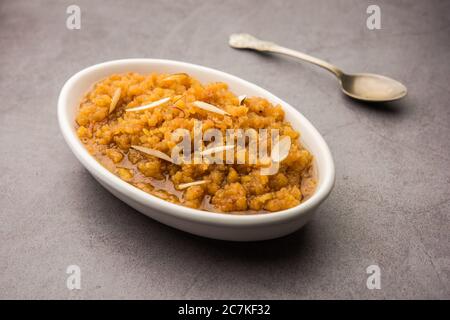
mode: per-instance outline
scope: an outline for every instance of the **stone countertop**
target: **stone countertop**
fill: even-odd
[[[2,147],[0,191],[1,216],[0,231],[0,298],[59,298],[63,299],[100,298],[268,298],[281,299],[340,298],[361,299],[396,298],[450,298],[450,197],[449,193],[450,175],[450,66],[450,3],[446,1],[376,1],[381,9],[381,30],[369,30],[366,25],[368,1],[347,0],[335,1],[128,1],[75,1],[81,9],[81,30],[66,29],[66,9],[73,1],[4,1],[0,3],[0,143]],[[157,223],[129,207],[100,186],[73,156],[60,134],[56,118],[56,104],[59,91],[66,79],[79,70],[102,61],[132,57],[151,57],[186,61],[222,70],[258,84],[284,99],[305,115],[324,136],[334,156],[337,180],[334,190],[312,221],[300,231],[280,239],[256,243],[231,243],[200,238]],[[375,72],[402,80],[410,91],[404,100],[383,105],[370,105],[347,99],[340,93],[335,78],[319,68],[287,58],[230,49],[227,45],[228,34],[245,31],[330,61],[350,72]],[[81,290],[68,291],[66,267],[77,264],[81,269]],[[381,290],[368,290],[366,267],[378,264],[381,272]]]

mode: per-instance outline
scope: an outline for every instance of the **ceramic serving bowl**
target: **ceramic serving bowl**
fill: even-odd
[[[334,163],[327,144],[319,133],[307,119],[293,107],[274,95],[256,85],[221,71],[183,62],[154,59],[127,59],[101,63],[82,70],[71,77],[63,86],[58,101],[58,117],[60,128],[67,144],[78,159],[97,181],[118,198],[144,214],[162,223],[193,234],[216,239],[240,241],[250,241],[270,239],[280,237],[296,231],[309,221],[318,207],[327,197],[333,188],[335,177]],[[193,209],[171,203],[148,194],[122,180],[106,169],[89,154],[77,136],[75,128],[75,116],[81,99],[94,83],[114,73],[126,73],[124,72],[153,73],[187,73],[203,82],[214,82],[221,81],[229,84],[229,89],[237,95],[258,96],[263,97],[276,104],[281,104],[285,112],[285,119],[291,123],[293,127],[301,133],[301,143],[314,155],[318,181],[316,190],[312,197],[295,207],[279,212],[248,215],[238,215],[210,212]]]

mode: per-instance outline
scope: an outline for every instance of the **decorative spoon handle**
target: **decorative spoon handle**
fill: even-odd
[[[341,79],[343,73],[340,69],[333,65],[327,62],[304,53],[280,46],[274,43],[266,41],[261,40],[249,34],[231,34],[229,41],[229,45],[234,48],[241,49],[251,49],[259,51],[272,52],[282,54],[300,59],[311,63],[319,66],[329,71],[335,75],[339,79]]]

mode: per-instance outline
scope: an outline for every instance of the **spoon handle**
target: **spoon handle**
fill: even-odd
[[[343,73],[340,69],[333,65],[327,62],[304,53],[280,46],[274,43],[261,40],[249,34],[231,34],[229,41],[229,45],[234,48],[241,49],[251,49],[259,51],[277,53],[282,54],[300,59],[311,63],[319,66],[329,71],[335,75],[340,80],[343,74]]]

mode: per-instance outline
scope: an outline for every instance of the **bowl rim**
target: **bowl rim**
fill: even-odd
[[[328,197],[334,185],[335,179],[335,169],[333,159],[328,146],[322,136],[312,124],[296,109],[264,88],[233,75],[214,69],[190,63],[172,60],[144,58],[133,58],[108,61],[96,64],[85,68],[74,74],[66,81],[61,90],[58,99],[57,115],[60,129],[67,144],[77,158],[90,172],[113,188],[142,205],[160,212],[162,211],[183,220],[213,225],[230,225],[236,227],[248,227],[258,225],[266,225],[276,223],[284,223],[296,218],[315,208]],[[304,202],[292,208],[276,212],[247,215],[242,215],[212,212],[190,208],[175,204],[151,195],[122,180],[104,167],[89,153],[80,140],[73,129],[73,120],[68,116],[70,107],[66,101],[73,86],[86,75],[107,68],[131,64],[168,65],[182,68],[185,67],[209,73],[223,79],[229,78],[245,86],[261,92],[266,97],[280,102],[283,107],[297,113],[302,124],[313,136],[314,144],[318,144],[321,151],[320,156],[324,158],[326,168],[325,173],[319,171],[321,183],[313,195]]]

